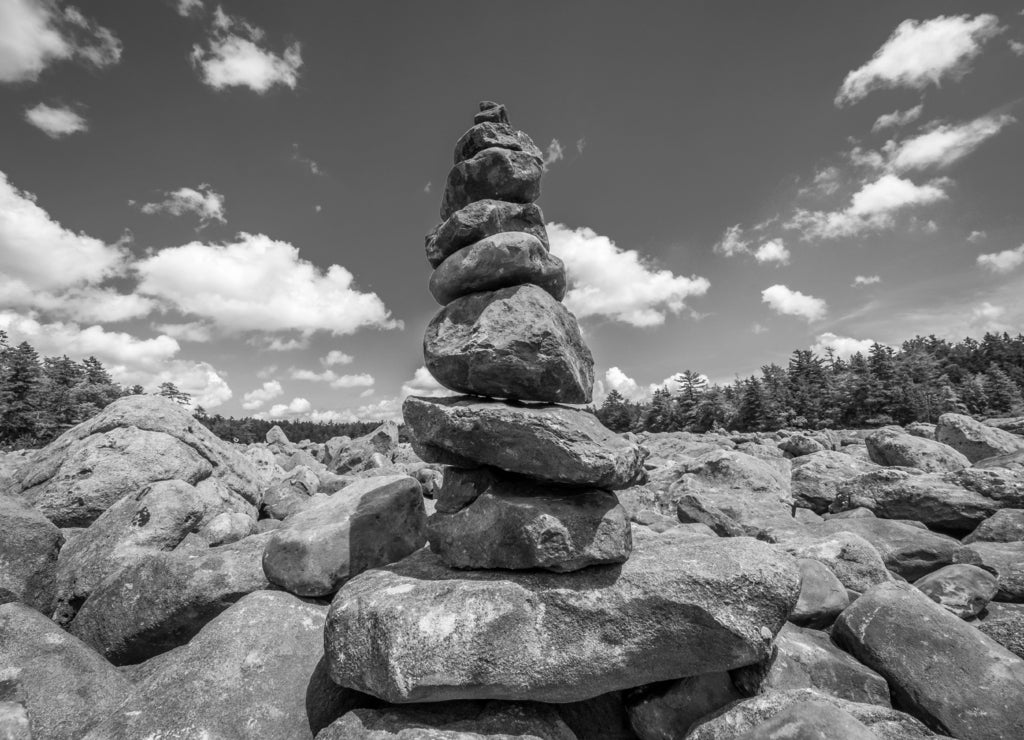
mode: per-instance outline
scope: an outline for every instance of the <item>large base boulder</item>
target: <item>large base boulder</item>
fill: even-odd
[[[56,579],[58,556],[65,539],[60,529],[39,512],[14,498],[0,494],[0,580],[0,590],[6,590],[14,598],[48,615],[52,612],[56,594]]]
[[[562,720],[551,706],[538,703],[493,702],[456,702],[417,706],[357,709],[348,713],[317,735],[317,740],[470,740],[499,737],[503,740],[576,740],[576,736]]]

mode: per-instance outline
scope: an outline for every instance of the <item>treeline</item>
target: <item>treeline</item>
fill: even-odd
[[[912,338],[897,349],[875,343],[866,355],[859,353],[844,361],[829,350],[824,357],[807,350],[794,351],[786,367],[774,364],[762,366],[760,375],[738,380],[728,386],[709,385],[700,373],[688,370],[673,378],[678,390],[658,389],[649,402],[631,402],[614,390],[595,412],[604,424],[615,431],[681,431],[704,432],[714,429],[745,431],[771,431],[783,428],[857,428],[936,421],[941,413],[954,412],[982,416],[1024,415],[1024,335],[988,334],[980,341],[969,338],[954,344],[933,336]]]
[[[381,422],[321,422],[285,420],[267,421],[249,417],[237,418],[206,414],[201,407],[196,410],[196,418],[223,440],[247,444],[264,441],[267,433],[274,425],[279,426],[291,442],[307,440],[317,443],[325,442],[333,437],[346,436],[353,438],[364,435],[381,425]]]

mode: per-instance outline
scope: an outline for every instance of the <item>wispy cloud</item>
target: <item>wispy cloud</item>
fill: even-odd
[[[923,103],[904,111],[897,110],[890,113],[881,115],[875,122],[872,127],[872,132],[877,132],[885,129],[902,127],[910,124],[919,119],[923,110]]]
[[[294,89],[298,83],[299,71],[302,66],[301,47],[298,42],[293,42],[279,55],[261,46],[265,38],[263,30],[239,18],[229,16],[219,6],[214,13],[212,29],[205,45],[193,45],[191,59],[203,81],[212,88],[219,90],[229,87],[244,87],[261,94],[278,85]]]
[[[88,127],[86,120],[71,108],[66,106],[51,106],[44,103],[40,103],[35,106],[26,110],[25,117],[28,122],[52,138],[56,139],[64,137],[74,133],[86,131]]]
[[[1013,249],[1008,249],[1000,252],[978,255],[977,260],[978,265],[993,272],[1000,273],[1007,273],[1024,264],[1024,245]]]
[[[146,203],[139,208],[142,212],[148,214],[165,213],[176,216],[180,216],[191,213],[199,217],[200,226],[204,226],[215,220],[222,223],[226,222],[224,206],[225,200],[224,196],[212,190],[210,184],[202,183],[196,188],[185,187],[165,193],[165,197],[162,201]]]

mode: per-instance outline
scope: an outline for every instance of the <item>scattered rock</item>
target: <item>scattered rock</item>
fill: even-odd
[[[865,440],[871,459],[879,465],[917,468],[926,472],[937,472],[957,470],[970,466],[971,461],[955,449],[941,442],[909,434],[898,428],[885,427],[872,433]]]
[[[38,511],[26,505],[20,500],[0,494],[0,589],[5,590],[14,598],[47,615],[52,613],[56,595],[56,578],[58,555],[65,538],[60,529]]]
[[[981,522],[976,529],[963,539],[963,544],[969,544],[975,542],[1015,542],[1024,541],[1024,509],[1002,509],[997,511],[990,517]]]
[[[793,498],[797,505],[805,507],[819,514],[825,514],[836,497],[838,486],[853,477],[877,469],[877,465],[873,462],[856,458],[844,453],[825,450],[797,458],[793,461],[791,483]]]
[[[547,249],[549,244],[541,208],[532,203],[522,204],[496,200],[486,199],[474,202],[455,212],[426,238],[426,253],[431,266],[436,268],[451,255],[465,247],[494,235],[506,232],[520,232],[529,234],[538,239]]]
[[[398,425],[393,421],[387,421],[368,434],[350,441],[344,448],[336,452],[330,459],[329,470],[337,474],[353,473],[377,467],[374,460],[374,455],[382,455],[387,462],[394,460],[399,442]]]
[[[860,593],[877,584],[887,582],[892,578],[876,548],[861,536],[850,532],[841,531],[828,535],[815,536],[807,532],[801,533],[795,532],[787,534],[778,545],[797,558],[808,558],[822,563],[833,572],[845,588]]]
[[[918,437],[931,440],[935,440],[935,435],[936,425],[931,423],[919,422],[912,422],[905,427],[906,433]]]
[[[290,445],[290,442],[285,433],[279,425],[273,425],[267,432],[265,436],[265,441],[269,444],[273,445],[286,446]]]
[[[758,724],[747,732],[739,736],[738,740],[877,740],[878,736],[871,731],[850,713],[821,701],[809,701],[794,703],[770,719]]]
[[[256,532],[256,520],[248,514],[240,512],[224,512],[215,516],[201,528],[198,534],[212,547],[236,542]]]
[[[682,738],[696,721],[743,697],[733,684],[728,671],[719,671],[646,686],[627,692],[626,704],[632,726],[639,738]]]
[[[789,455],[794,458],[800,457],[823,451],[826,449],[824,445],[811,437],[801,434],[793,434],[781,440],[778,444],[778,448]]]
[[[998,592],[994,599],[999,601],[1016,602],[1024,602],[1024,542],[976,542],[962,546],[955,552],[953,562],[979,566],[995,574],[998,578]]]
[[[967,619],[981,612],[998,592],[997,578],[987,571],[975,566],[963,564],[949,565],[929,574],[914,582],[914,586],[931,599],[962,619]]]
[[[986,635],[1019,657],[1024,658],[1024,604],[1006,604],[991,602],[982,614],[984,618],[970,623]]]
[[[961,545],[956,539],[930,531],[911,522],[870,517],[865,518],[831,519],[818,525],[809,526],[809,530],[816,534],[833,534],[837,532],[851,532],[861,536],[873,545],[882,557],[887,569],[907,580],[915,580],[953,562],[953,555]]]
[[[806,558],[799,558],[797,562],[801,575],[801,589],[799,599],[795,608],[788,618],[790,622],[799,626],[823,629],[832,624],[839,613],[849,605],[849,598],[845,588],[830,568],[821,562]]]
[[[283,478],[271,484],[267,490],[263,502],[262,511],[265,516],[276,519],[283,519],[307,506],[311,497],[316,493],[319,486],[319,480],[314,472],[303,466],[298,466],[291,471]]]
[[[1012,433],[979,422],[966,415],[948,413],[940,416],[935,433],[937,440],[946,444],[961,452],[973,463],[995,456],[1024,451],[1024,439]]]

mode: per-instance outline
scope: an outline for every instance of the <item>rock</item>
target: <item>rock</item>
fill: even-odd
[[[136,663],[187,642],[208,622],[246,594],[270,587],[259,562],[269,534],[248,537],[240,542],[204,550],[165,552],[141,549],[137,558],[127,563],[100,583],[81,607],[67,629],[116,664]]]
[[[793,518],[801,524],[816,524],[825,521],[823,517],[809,509],[796,507],[793,512]]]
[[[627,692],[626,702],[632,727],[638,736],[645,739],[672,738],[683,738],[690,727],[700,719],[743,697],[733,684],[728,671],[719,671],[646,686]]]
[[[998,592],[995,597],[996,601],[1017,602],[1024,602],[1024,542],[1001,543],[997,542],[974,542],[958,549],[953,558],[954,562],[980,566],[993,573],[998,577]]]
[[[695,724],[686,740],[723,740],[740,738],[763,723],[771,720],[794,706],[810,702],[823,702],[851,715],[864,725],[880,740],[912,740],[937,737],[926,726],[913,717],[897,710],[877,705],[852,702],[809,689],[799,689],[787,691],[773,691],[735,703],[722,712],[710,716]],[[802,736],[796,735],[794,740],[800,740]],[[754,734],[754,738],[767,737]]]
[[[874,546],[881,556],[887,569],[907,580],[916,580],[953,562],[953,556],[959,547],[959,542],[951,537],[933,532],[909,522],[874,518],[852,518],[848,519],[832,519],[809,528],[813,534],[827,535],[845,531],[860,535]]]
[[[458,298],[476,292],[492,291],[517,285],[530,284],[540,287],[558,301],[563,300],[566,290],[566,278],[564,265],[558,257],[550,253],[545,245],[533,235],[522,232],[504,232],[486,238],[456,252],[438,266],[431,276],[429,284],[430,292],[438,303],[445,305]]]
[[[677,499],[676,506],[677,519],[682,523],[689,525],[701,525],[711,530],[716,536],[725,537],[750,536],[768,540],[764,531],[760,526],[741,524],[711,503],[705,497],[694,494],[684,494]]]
[[[998,592],[997,578],[990,573],[976,566],[962,564],[946,566],[915,581],[914,586],[935,602],[963,620],[978,615]]]
[[[740,736],[737,740],[877,740],[878,736],[871,731],[850,713],[821,701],[808,701],[794,703],[770,719],[758,724]]]
[[[830,512],[822,516],[823,520],[861,518],[875,518],[875,514],[869,509],[861,507],[851,509],[834,513]]]
[[[487,122],[472,126],[456,143],[454,151],[454,165],[474,156],[485,149],[495,147],[522,152],[542,161],[544,157],[542,153],[529,136],[523,132],[512,128],[507,124]]]
[[[553,705],[563,720],[575,734],[577,738],[601,738],[601,740],[637,740],[637,736],[633,730],[623,700],[624,692],[611,692],[587,700]]]
[[[800,592],[798,572],[792,561],[769,545],[747,538],[693,539],[645,533],[636,530],[632,557],[622,565],[595,566],[570,574],[476,570],[452,573],[436,555],[422,550],[396,564],[365,572],[348,582],[335,596],[328,619],[324,642],[333,680],[393,703],[494,698],[556,702],[577,701],[627,687],[737,667],[765,658],[772,635],[780,629]]]
[[[22,603],[0,604],[0,689],[8,682],[18,683],[30,721],[33,738],[49,740],[77,740],[112,710],[129,691],[129,683],[113,666],[76,638],[68,634],[40,613]]]
[[[562,720],[552,706],[538,703],[498,702],[471,702],[467,701],[417,706],[356,709],[348,713],[317,735],[317,740],[470,740],[490,738],[506,740],[575,740],[576,736]]]
[[[935,436],[936,424],[921,422],[912,422],[905,427],[906,433],[916,437],[920,437],[925,439],[934,440]]]
[[[393,421],[386,421],[374,430],[367,434],[350,441],[343,450],[339,450],[330,460],[329,467],[330,472],[340,474],[353,473],[377,467],[374,462],[374,455],[381,455],[388,461],[394,460],[398,444],[399,433],[397,424]]]
[[[1024,509],[1002,509],[997,511],[990,517],[981,522],[976,529],[963,539],[963,544],[969,544],[975,542],[1015,542],[1024,541]]]
[[[856,444],[843,447],[841,451],[850,457],[867,462],[872,462],[871,458],[866,445],[862,444]]]
[[[948,413],[940,416],[936,429],[936,439],[963,453],[972,463],[995,456],[1024,451],[1024,438],[1003,430],[983,424],[965,415]]]
[[[10,701],[0,701],[0,738],[7,740],[32,740],[30,721],[23,703]]]
[[[429,398],[409,396],[403,404],[403,417],[412,435],[414,448],[425,461],[449,464],[459,460],[464,468],[483,464],[546,481],[615,490],[642,483],[647,476],[642,464],[647,454],[641,447],[608,430],[590,413],[560,406],[514,405],[468,397]]]
[[[364,570],[397,561],[426,544],[426,521],[420,484],[410,476],[385,476],[356,482],[329,497],[287,518],[283,526],[272,533],[263,553],[262,564],[268,580],[299,596],[320,597],[332,595],[346,581]]]
[[[273,425],[267,432],[265,436],[265,440],[268,444],[284,446],[290,445],[290,441],[285,433],[279,425]]]
[[[283,519],[308,505],[310,497],[314,495],[319,487],[319,480],[315,473],[304,466],[298,466],[291,471],[282,479],[271,484],[264,497],[262,509],[264,515],[277,519]]]
[[[841,452],[825,450],[794,459],[792,467],[791,485],[793,498],[797,505],[805,507],[819,514],[825,514],[836,497],[837,489],[840,484],[857,475],[877,469],[877,464],[856,458]]]
[[[212,518],[198,533],[212,547],[234,543],[256,532],[256,520],[248,514],[239,512],[224,512]]]
[[[1017,417],[1011,417],[986,419],[983,423],[987,426],[989,426],[1021,436],[1024,436],[1024,415]]]
[[[827,566],[847,589],[860,593],[877,584],[887,582],[892,578],[876,548],[861,536],[850,532],[841,532],[816,536],[807,532],[794,532],[786,535],[778,546],[795,557],[815,560]]]
[[[780,449],[794,458],[808,455],[822,451],[826,449],[821,443],[811,437],[800,434],[795,434],[781,440],[778,444],[779,449]]]
[[[423,343],[426,368],[441,384],[455,391],[483,396],[558,403],[589,403],[592,397],[593,359],[580,334],[578,325],[572,314],[540,287],[532,285],[519,285],[488,292],[475,293],[456,299],[439,312],[427,327]]]
[[[265,446],[249,445],[243,455],[253,466],[265,485],[270,483],[283,475],[285,471],[277,464],[273,452]]]
[[[52,612],[56,595],[56,577],[58,554],[65,540],[61,530],[39,512],[15,498],[0,494],[0,589],[6,589],[14,598],[47,615]]]
[[[927,472],[936,472],[958,470],[970,466],[971,462],[968,458],[953,448],[941,442],[907,434],[902,429],[887,427],[872,432],[865,440],[871,459],[879,465],[911,467]]]
[[[693,532],[701,532],[708,536],[717,536],[713,530],[706,525],[697,523],[682,525],[677,518],[670,517],[649,509],[644,509],[631,516],[629,521],[647,527],[653,531],[661,533],[674,528],[685,526]]]
[[[1019,657],[1024,658],[1024,604],[1004,604],[991,602],[983,613],[984,620],[969,622],[986,635]]]
[[[839,616],[831,634],[838,645],[887,679],[898,705],[910,711],[936,730],[956,737],[983,738],[1019,737],[1024,735],[1024,714],[1019,709],[1024,690],[1024,661],[935,603],[908,583],[881,584],[864,594]]]
[[[480,151],[472,157],[456,164],[449,173],[442,201],[440,217],[447,220],[452,214],[473,202],[485,199],[503,200],[515,203],[532,203],[539,198],[541,190],[542,162],[527,152],[515,151],[497,147],[490,147]]]
[[[305,467],[315,473],[318,473],[326,470],[325,466],[306,450],[300,449],[291,454],[282,466],[283,470],[290,471],[300,465]]]
[[[795,608],[788,618],[790,622],[800,626],[823,629],[832,624],[839,613],[850,604],[846,589],[829,567],[819,561],[800,557],[797,562],[801,575],[801,589],[799,599]]]
[[[219,480],[232,495],[258,507],[261,500],[263,483],[260,475],[250,461],[195,420],[187,409],[163,397],[150,395],[130,395],[116,400],[94,417],[72,428],[45,447],[35,452],[20,471],[18,487],[23,497],[59,526],[87,526],[112,504],[156,481],[178,479],[194,485],[211,475]]]
[[[632,545],[630,521],[613,493],[596,489],[578,489],[553,486],[526,479],[492,473],[485,478],[475,471],[464,473],[449,467],[445,477],[466,479],[465,483],[451,481],[450,488],[483,488],[469,503],[455,511],[449,511],[451,496],[438,500],[443,507],[428,522],[430,546],[452,568],[499,568],[512,569],[541,568],[558,572],[570,572],[592,565],[624,562],[629,556]]]
[[[88,740],[107,740],[111,738],[259,738],[267,740],[309,740],[341,713],[366,700],[333,684],[326,673],[323,658],[322,630],[327,608],[282,592],[262,591],[248,595],[204,626],[188,644],[162,657],[154,671],[140,682],[131,696],[88,735]]]
[[[890,707],[889,689],[885,679],[834,646],[826,633],[811,629],[806,629],[787,623],[777,635],[773,654],[764,664],[744,667],[733,671],[733,680],[748,696],[769,691],[786,691],[794,689],[807,688],[850,701]]]
[[[549,244],[541,208],[532,203],[522,204],[498,200],[485,199],[474,202],[455,212],[426,237],[426,254],[432,267],[436,268],[450,256],[465,247],[497,234],[508,232],[527,233],[539,240],[547,250]]]

